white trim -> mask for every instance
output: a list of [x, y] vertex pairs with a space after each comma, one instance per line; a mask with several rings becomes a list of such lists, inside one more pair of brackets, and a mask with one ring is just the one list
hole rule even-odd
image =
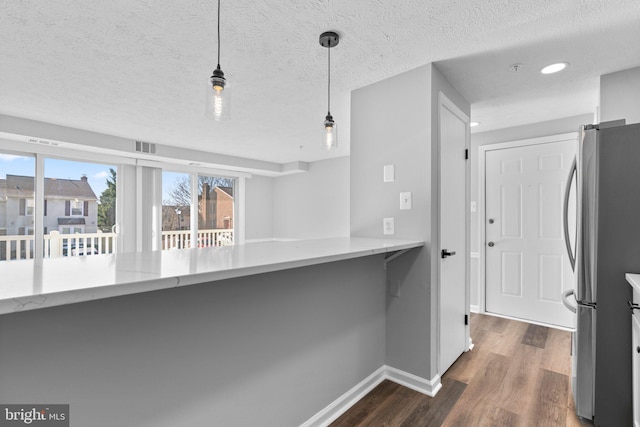
[[473, 313], [480, 313], [480, 310], [478, 305], [470, 305], [470, 312]]
[[433, 379], [429, 380], [401, 370], [385, 365], [385, 378], [416, 391], [424, 394], [430, 397], [434, 397], [441, 388], [442, 387], [440, 374], [437, 374]]
[[246, 212], [246, 177], [240, 176], [234, 179], [235, 188], [234, 189], [233, 212], [233, 222], [234, 238], [233, 240], [234, 244], [245, 244]]
[[[488, 151], [519, 147], [549, 143], [578, 140], [578, 132], [570, 132], [566, 133], [546, 136], [519, 140], [510, 141], [499, 143], [478, 146], [481, 151]], [[480, 155], [480, 162], [484, 158]]]
[[304, 423], [299, 427], [314, 427], [327, 426], [348, 410], [385, 379], [385, 370], [386, 366], [383, 366], [346, 392]]
[[300, 425], [300, 427], [326, 427], [343, 414], [383, 381], [387, 379], [431, 397], [435, 396], [442, 386], [440, 376], [436, 375], [433, 379], [428, 380], [386, 365], [383, 365], [370, 375], [342, 395], [312, 417]]

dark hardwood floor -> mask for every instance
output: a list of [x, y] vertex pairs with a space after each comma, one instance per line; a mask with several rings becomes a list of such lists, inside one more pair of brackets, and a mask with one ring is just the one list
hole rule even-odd
[[463, 354], [443, 376], [441, 389], [434, 399], [390, 381], [384, 381], [334, 422], [331, 427], [382, 426], [505, 427], [529, 426], [552, 427], [573, 427], [581, 425], [574, 411], [571, 393], [570, 333], [563, 331], [492, 316], [472, 314], [470, 331], [474, 346], [473, 350]]

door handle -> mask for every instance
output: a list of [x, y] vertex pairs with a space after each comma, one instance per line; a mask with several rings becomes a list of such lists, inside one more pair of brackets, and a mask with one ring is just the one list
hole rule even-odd
[[628, 303], [629, 307], [633, 314], [633, 310], [638, 309], [640, 309], [640, 305], [637, 304], [632, 302], [633, 301], [628, 301]]
[[450, 252], [445, 249], [442, 249], [441, 254], [441, 258], [443, 258], [443, 259], [449, 256], [455, 255], [456, 253], [457, 252], [453, 251]]
[[493, 242], [488, 242], [488, 246], [491, 247], [492, 247], [496, 244]]

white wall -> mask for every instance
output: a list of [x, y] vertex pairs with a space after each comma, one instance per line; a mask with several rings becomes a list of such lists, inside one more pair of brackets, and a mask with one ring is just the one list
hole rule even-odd
[[[425, 248], [412, 251], [390, 264], [388, 272], [389, 282], [394, 289], [399, 289], [398, 296], [389, 296], [387, 303], [387, 333], [386, 360], [388, 365], [430, 380], [437, 374], [436, 359], [436, 283], [432, 281], [431, 238], [438, 225], [434, 216], [438, 208], [431, 198], [438, 180], [434, 166], [436, 161], [437, 121], [438, 92], [442, 91], [468, 115], [469, 105], [435, 67], [429, 64], [354, 91], [351, 98], [351, 213], [351, 235], [366, 237], [387, 237], [425, 240]], [[399, 192], [413, 192], [413, 210], [399, 210]], [[395, 236], [384, 236], [382, 223], [384, 217], [395, 217]], [[383, 165], [395, 164], [395, 182], [383, 183]]]
[[273, 199], [273, 193], [274, 179], [269, 177], [254, 175], [250, 178], [245, 180], [245, 240], [252, 240], [269, 239], [273, 237], [273, 212], [274, 208]]
[[277, 427], [300, 425], [383, 365], [385, 354], [385, 276], [382, 255], [368, 257], [222, 281], [0, 316], [0, 402], [26, 403], [70, 403], [71, 425], [99, 427], [123, 426], [152, 427], [250, 426]]
[[349, 177], [349, 157], [337, 158], [310, 163], [308, 172], [273, 178], [273, 238], [316, 238], [349, 236], [349, 202], [350, 198]]
[[610, 121], [620, 119], [626, 119], [626, 124], [640, 123], [640, 67], [604, 75], [600, 77], [600, 114], [601, 122]]
[[[474, 133], [471, 136], [471, 201], [478, 205], [480, 185], [484, 182], [484, 178], [479, 176], [479, 165], [481, 160], [479, 156], [479, 146], [526, 139], [578, 131], [581, 125], [593, 123], [594, 114], [584, 114], [560, 119], [521, 126], [501, 129], [491, 131]], [[479, 288], [480, 284], [479, 269], [479, 259], [477, 255], [480, 249], [480, 235], [479, 212], [471, 212], [471, 267], [470, 302], [471, 306], [477, 308], [479, 304]]]
[[274, 178], [255, 175], [246, 180], [246, 224], [246, 240], [320, 238], [349, 236], [349, 202], [350, 198], [349, 179], [349, 157], [342, 157], [309, 163], [309, 171]]

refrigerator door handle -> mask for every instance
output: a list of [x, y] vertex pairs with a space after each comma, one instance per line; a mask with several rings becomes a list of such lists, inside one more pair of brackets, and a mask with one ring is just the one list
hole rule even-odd
[[575, 294], [573, 289], [568, 291], [563, 292], [561, 298], [563, 305], [575, 314], [577, 311], [577, 306], [575, 306], [569, 302], [568, 297]]
[[567, 252], [572, 270], [575, 271], [575, 266], [576, 260], [571, 246], [568, 225], [568, 210], [569, 200], [571, 185], [573, 178], [577, 171], [576, 157], [574, 159], [570, 168], [570, 172], [566, 183], [565, 190], [563, 209], [563, 215], [564, 235]]

